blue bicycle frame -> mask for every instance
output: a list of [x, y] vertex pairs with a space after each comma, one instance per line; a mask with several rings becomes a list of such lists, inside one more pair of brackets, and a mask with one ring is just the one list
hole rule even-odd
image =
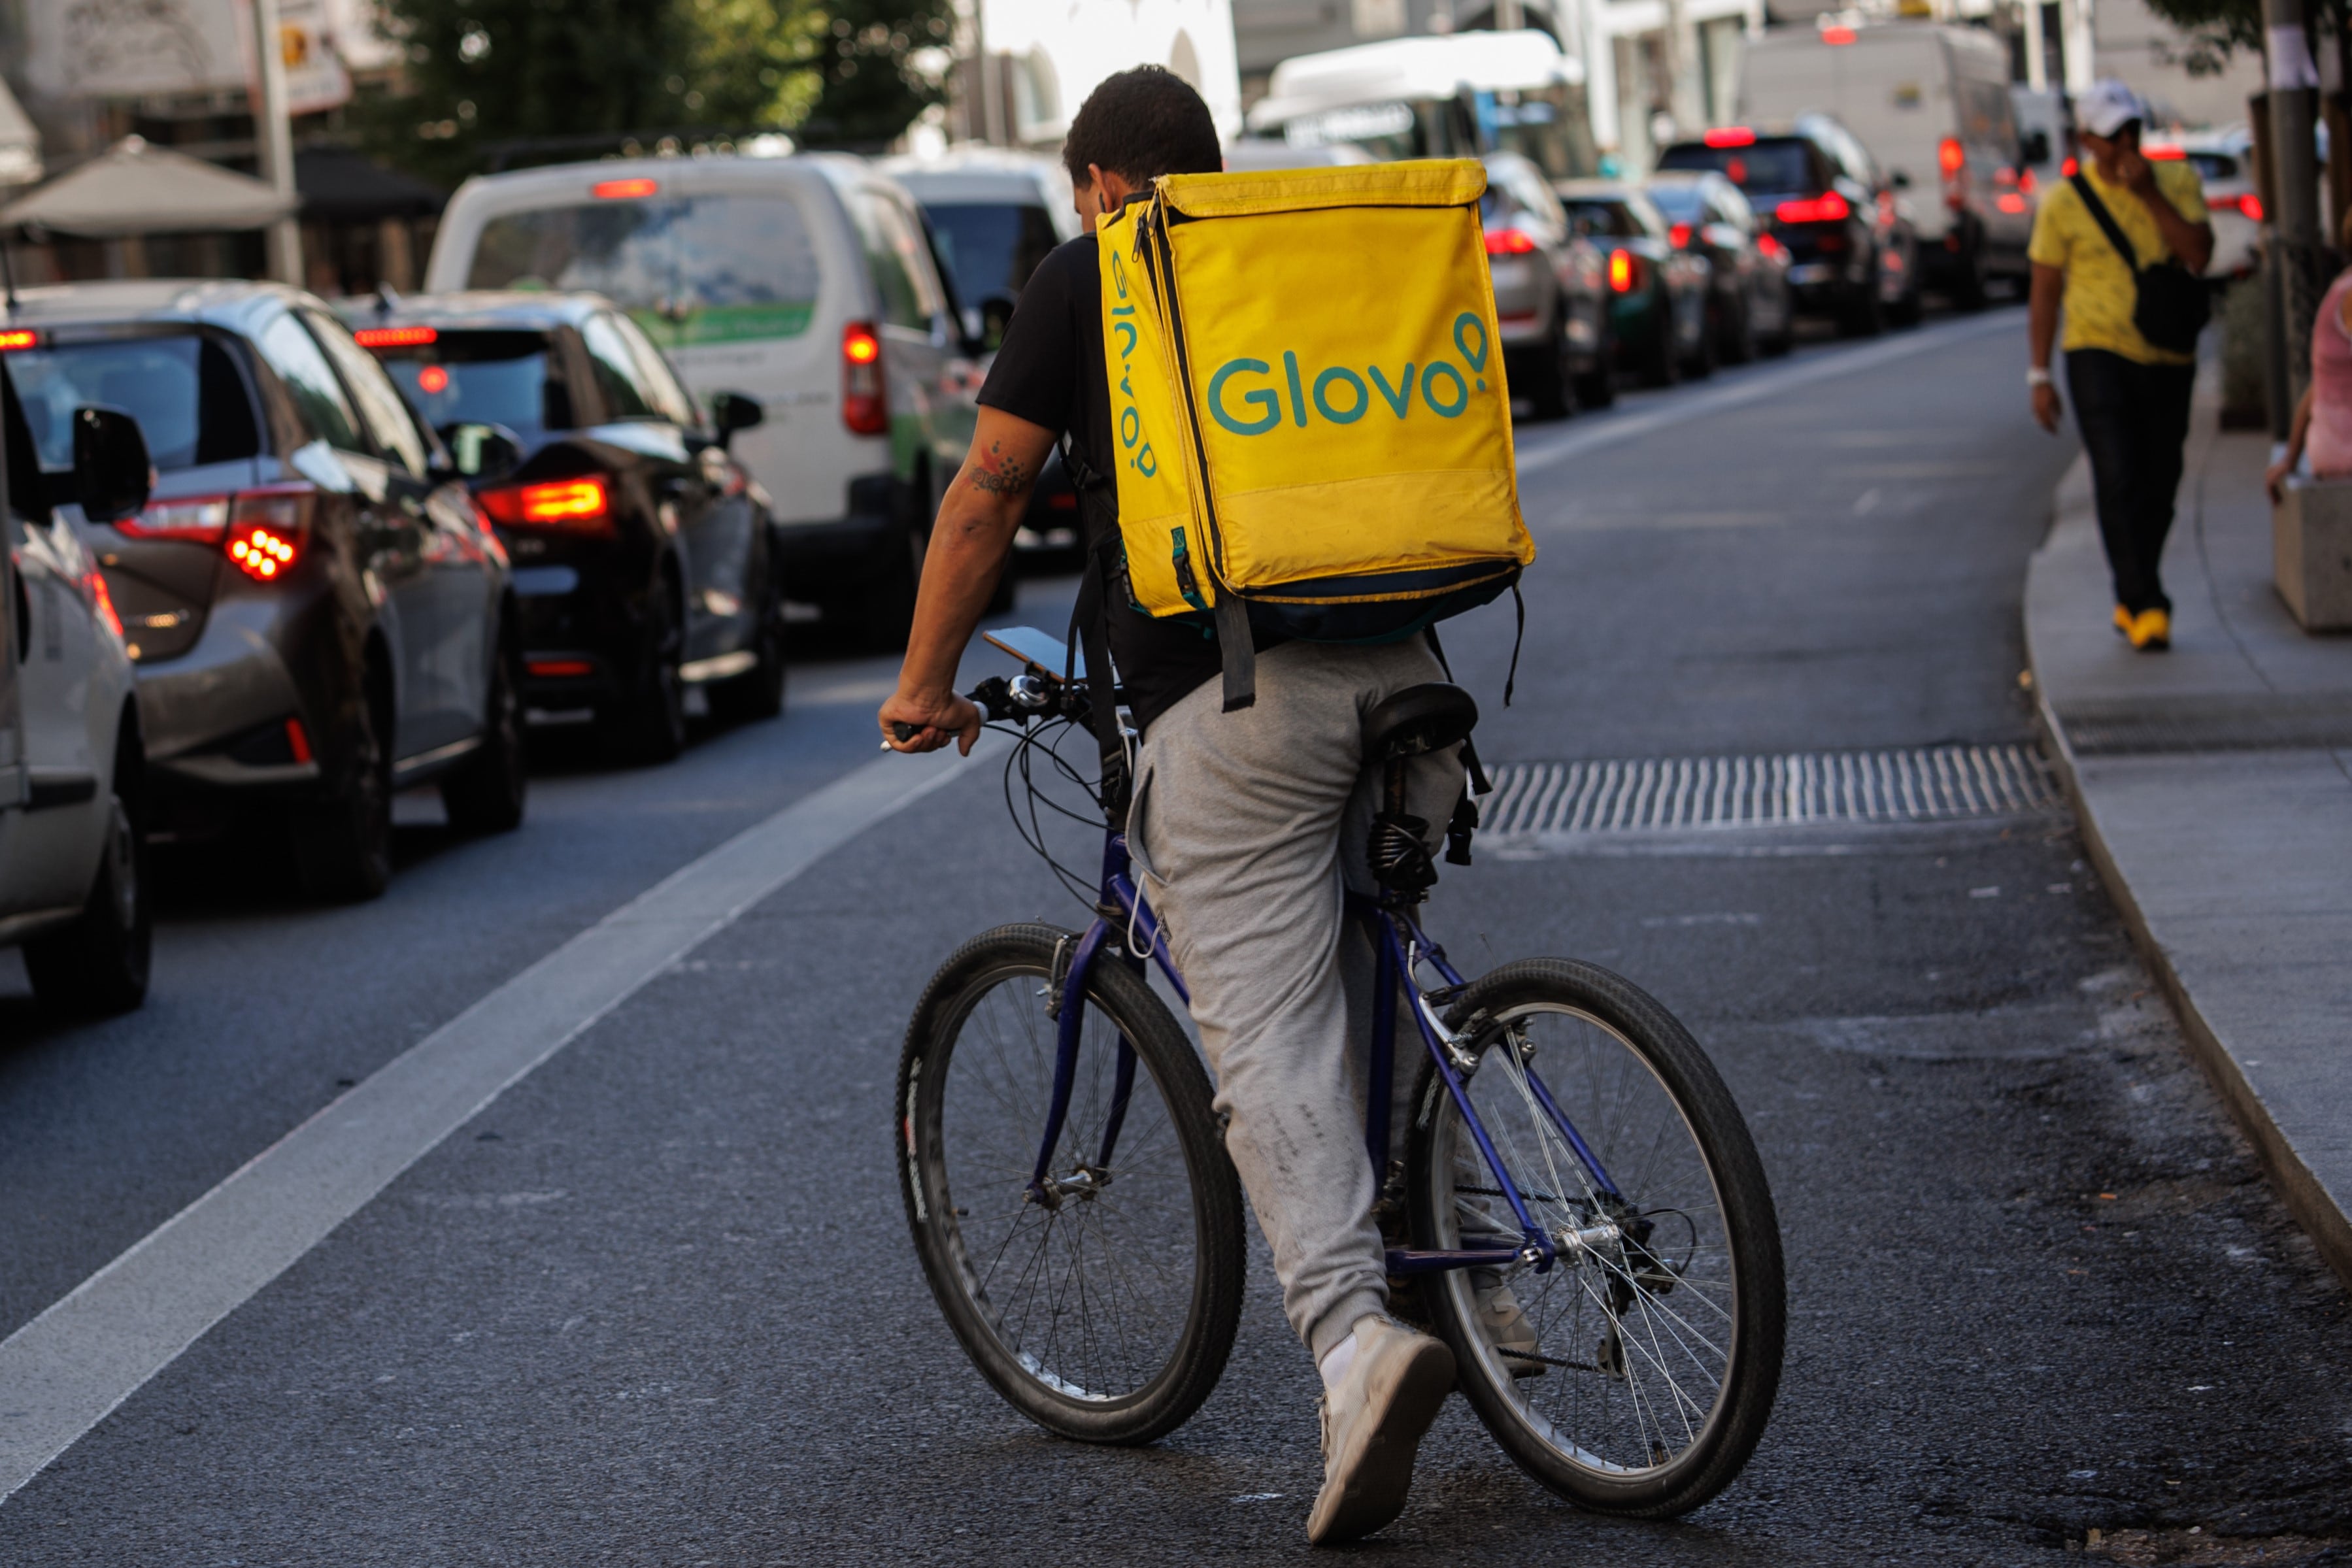
[[[1444, 1030], [1414, 977], [1418, 964], [1428, 963], [1449, 990], [1466, 984], [1420, 927], [1401, 898], [1367, 898], [1350, 892], [1347, 908], [1372, 941], [1376, 956], [1366, 1141], [1377, 1184], [1387, 1171], [1398, 988], [1411, 987], [1413, 1017], [1423, 1044], [1521, 1228], [1523, 1246], [1468, 1250], [1389, 1249], [1385, 1257], [1390, 1275], [1402, 1276], [1475, 1267], [1502, 1268], [1523, 1262], [1546, 1272], [1557, 1258], [1557, 1243], [1537, 1224], [1469, 1099], [1462, 1067], [1454, 1057], [1462, 1042]], [[1147, 953], [1186, 1002], [1190, 994], [1142, 892], [1134, 881], [1125, 834], [1107, 833], [1097, 917], [1075, 946], [1056, 1001], [1057, 1054], [1048, 1115], [1028, 1191], [1034, 1201], [1048, 1202], [1052, 1156], [1063, 1133], [1076, 1071], [1088, 976], [1116, 939], [1133, 938], [1113, 954], [1140, 974]], [[1584, 1166], [1595, 1195], [1607, 1204], [1622, 1205], [1622, 1194], [1528, 1061], [1523, 1071], [1531, 1094]], [[1123, 1036], [1118, 1047], [1111, 1101], [1094, 1168], [1108, 1170], [1133, 1088], [1137, 1058]]]

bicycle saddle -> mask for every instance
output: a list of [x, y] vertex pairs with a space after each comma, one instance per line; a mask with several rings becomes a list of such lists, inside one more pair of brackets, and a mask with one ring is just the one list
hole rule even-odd
[[1470, 735], [1479, 716], [1475, 700], [1463, 687], [1434, 681], [1399, 690], [1374, 706], [1361, 721], [1365, 757], [1384, 761], [1429, 753], [1460, 743]]

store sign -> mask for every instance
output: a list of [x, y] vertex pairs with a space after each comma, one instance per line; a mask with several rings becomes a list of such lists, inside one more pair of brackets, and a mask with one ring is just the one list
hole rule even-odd
[[[37, 92], [52, 97], [134, 97], [248, 90], [253, 72], [252, 18], [247, 0], [25, 0], [27, 82]], [[286, 69], [289, 111], [297, 114], [322, 110], [349, 100], [352, 85], [334, 47], [329, 0], [279, 0], [279, 48]]]

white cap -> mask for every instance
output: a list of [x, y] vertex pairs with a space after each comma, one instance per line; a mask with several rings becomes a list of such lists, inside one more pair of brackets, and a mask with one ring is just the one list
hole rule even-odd
[[2104, 139], [2113, 138], [2126, 123], [2136, 120], [2145, 123], [2149, 116], [2148, 107], [2141, 96], [2121, 81], [2112, 78], [2101, 78], [2078, 96], [2074, 104], [2078, 125], [2082, 130]]

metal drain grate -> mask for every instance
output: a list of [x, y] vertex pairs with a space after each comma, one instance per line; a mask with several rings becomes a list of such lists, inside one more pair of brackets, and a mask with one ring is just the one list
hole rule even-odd
[[1482, 835], [1528, 837], [1860, 822], [1927, 822], [2041, 813], [2059, 809], [2063, 799], [2052, 774], [2032, 748], [2019, 745], [1945, 747], [1874, 751], [1502, 764], [1491, 769], [1496, 792], [1481, 801]]

